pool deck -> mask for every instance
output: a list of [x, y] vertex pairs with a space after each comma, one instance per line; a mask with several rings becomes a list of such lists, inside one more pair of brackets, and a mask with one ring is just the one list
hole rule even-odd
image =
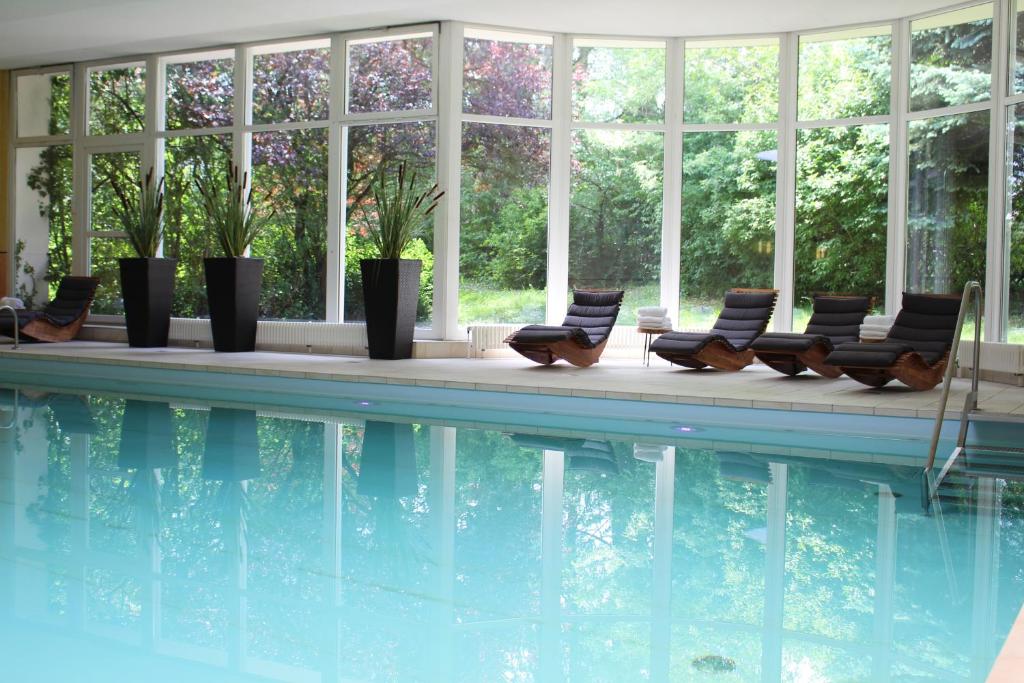
[[[677, 369], [655, 357], [646, 368], [639, 359], [607, 358], [591, 368], [578, 368], [562, 363], [543, 368], [520, 358], [480, 359], [415, 359], [396, 361], [371, 360], [363, 357], [265, 352], [243, 353], [216, 353], [208, 349], [181, 348], [133, 349], [119, 343], [79, 341], [56, 344], [24, 345], [15, 352], [6, 344], [0, 345], [0, 358], [26, 358], [95, 364], [166, 368], [204, 372], [219, 372], [509, 392], [753, 408], [906, 417], [935, 418], [941, 394], [939, 388], [923, 392], [912, 391], [895, 382], [882, 389], [871, 389], [847, 378], [832, 380], [808, 373], [789, 379], [758, 363], [736, 373]], [[980, 409], [987, 419], [1024, 420], [1024, 387], [982, 381], [980, 388]], [[967, 379], [955, 379], [946, 416], [958, 415], [970, 384]]]

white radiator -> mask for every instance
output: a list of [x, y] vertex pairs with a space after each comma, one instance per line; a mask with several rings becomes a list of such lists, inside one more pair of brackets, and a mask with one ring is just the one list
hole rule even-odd
[[[352, 355], [366, 355], [366, 336], [365, 325], [356, 323], [337, 323], [302, 321], [258, 321], [256, 349], [265, 350]], [[170, 329], [170, 344], [178, 346], [212, 347], [212, 335], [209, 319], [192, 319], [172, 318]]]
[[[1004, 382], [1008, 382], [1024, 386], [1024, 345], [992, 342], [981, 342], [980, 362], [982, 379], [988, 379]], [[961, 341], [959, 357], [960, 374], [965, 375], [967, 370], [973, 369], [973, 341]]]

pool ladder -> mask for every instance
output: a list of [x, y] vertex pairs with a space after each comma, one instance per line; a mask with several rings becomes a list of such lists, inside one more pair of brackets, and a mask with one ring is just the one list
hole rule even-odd
[[19, 335], [18, 314], [17, 309], [9, 305], [0, 305], [0, 311], [5, 310], [9, 310], [14, 318], [14, 345], [11, 350], [17, 350], [19, 347]]

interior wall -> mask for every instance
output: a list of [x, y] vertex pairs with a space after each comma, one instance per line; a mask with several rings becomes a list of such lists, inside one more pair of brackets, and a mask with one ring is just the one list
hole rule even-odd
[[10, 72], [6, 70], [0, 70], [0, 296], [8, 295], [9, 281], [10, 241], [11, 232], [8, 219], [9, 211], [9, 179], [8, 175], [10, 147]]

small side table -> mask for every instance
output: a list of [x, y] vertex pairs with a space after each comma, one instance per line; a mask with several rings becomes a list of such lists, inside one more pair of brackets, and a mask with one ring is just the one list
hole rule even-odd
[[637, 331], [645, 336], [644, 349], [644, 363], [645, 367], [649, 367], [650, 357], [650, 347], [653, 335], [659, 335], [673, 331], [672, 328], [656, 328], [638, 327]]

